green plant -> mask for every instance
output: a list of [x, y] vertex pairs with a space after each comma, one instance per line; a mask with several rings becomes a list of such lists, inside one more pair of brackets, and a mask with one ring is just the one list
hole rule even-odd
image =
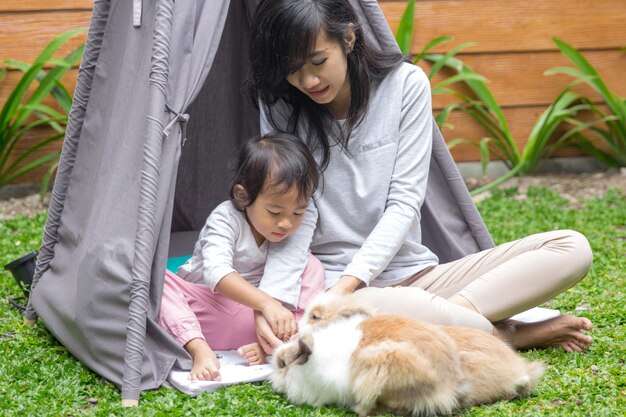
[[[0, 72], [0, 79], [7, 73], [7, 68], [18, 70], [22, 75], [0, 111], [0, 188], [38, 167], [49, 163], [53, 164], [59, 157], [59, 151], [53, 151], [28, 162], [29, 157], [47, 145], [63, 138], [72, 100], [68, 91], [59, 80], [82, 56], [84, 45], [80, 46], [62, 58], [55, 58], [54, 53], [71, 38], [84, 31], [84, 28], [65, 32], [54, 38], [41, 52], [31, 64], [13, 60], [5, 60], [6, 68]], [[50, 127], [54, 132], [51, 136], [37, 142], [20, 155], [14, 156], [14, 148], [27, 132], [42, 127]], [[43, 103], [44, 98], [52, 96], [60, 109], [54, 108]], [[35, 79], [38, 83], [31, 94], [26, 94], [35, 84]]]
[[[569, 121], [580, 130], [570, 138], [569, 144], [582, 149], [606, 165], [614, 167], [626, 167], [626, 100], [620, 97], [609, 89], [596, 70], [582, 54], [572, 46], [557, 38], [552, 38], [559, 49], [572, 63], [576, 67], [554, 67], [544, 73], [548, 75], [557, 74], [564, 74], [574, 77], [575, 81], [566, 87], [566, 91], [571, 94], [571, 87], [578, 83], [585, 83], [592, 87], [600, 96], [610, 113], [606, 113], [587, 96], [578, 96], [596, 116], [596, 123], [585, 124], [578, 120]], [[600, 149], [591, 142], [581, 131], [580, 127], [595, 134], [608, 147], [608, 152]], [[598, 121], [605, 125], [605, 129], [597, 126]]]

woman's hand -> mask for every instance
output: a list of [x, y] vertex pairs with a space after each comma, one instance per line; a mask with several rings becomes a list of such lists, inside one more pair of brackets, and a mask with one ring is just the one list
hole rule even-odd
[[351, 294], [364, 282], [356, 277], [348, 275], [343, 275], [332, 287], [328, 289], [328, 292], [341, 295]]
[[276, 300], [272, 299], [272, 301], [264, 304], [260, 311], [266, 320], [277, 338], [283, 341], [288, 340], [291, 336], [297, 332], [297, 327], [295, 319], [292, 312], [285, 308], [281, 303]]

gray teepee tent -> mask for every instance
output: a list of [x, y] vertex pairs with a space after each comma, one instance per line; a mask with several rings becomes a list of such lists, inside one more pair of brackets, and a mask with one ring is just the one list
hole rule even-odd
[[[256, 0], [178, 0], [96, 0], [56, 181], [54, 187], [27, 312], [29, 320], [40, 316], [46, 326], [75, 356], [100, 375], [120, 386], [123, 399], [138, 399], [141, 390], [160, 387], [173, 367], [189, 369], [191, 362], [186, 352], [156, 324], [167, 257], [191, 252], [194, 241], [210, 210], [227, 197], [229, 174], [226, 162], [242, 139], [258, 133], [260, 116], [241, 87], [248, 70], [247, 35]], [[445, 261], [494, 245], [437, 130], [435, 134], [427, 202], [422, 211], [424, 241]], [[374, 38], [383, 48], [398, 48], [375, 0], [352, 0]]]

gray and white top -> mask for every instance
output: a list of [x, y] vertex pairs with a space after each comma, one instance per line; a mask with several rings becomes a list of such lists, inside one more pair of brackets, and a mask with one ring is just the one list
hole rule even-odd
[[[367, 113], [361, 123], [352, 131], [346, 151], [337, 146], [331, 147], [330, 162], [323, 175], [323, 181], [300, 229], [291, 236], [292, 244], [269, 250], [264, 281], [299, 273], [309, 244], [312, 252], [325, 266], [325, 286], [330, 287], [343, 275], [352, 275], [363, 281], [365, 285], [388, 286], [400, 282], [428, 266], [438, 264], [438, 257], [421, 243], [420, 210], [426, 192], [432, 142], [432, 118], [430, 85], [427, 77], [419, 67], [404, 62], [373, 89]], [[286, 105], [280, 103], [275, 106], [274, 119], [286, 129]], [[271, 131], [272, 127], [266, 118], [262, 118], [262, 134]], [[298, 127], [298, 135], [304, 139], [307, 130], [305, 124]]]
[[200, 284], [204, 284], [214, 291], [220, 280], [227, 275], [236, 271], [247, 281], [253, 285], [258, 286], [263, 275], [269, 243], [265, 241], [258, 246], [243, 212], [237, 210], [230, 201], [225, 201], [215, 208], [208, 218], [200, 233], [191, 258], [178, 269], [177, 275], [188, 281]]

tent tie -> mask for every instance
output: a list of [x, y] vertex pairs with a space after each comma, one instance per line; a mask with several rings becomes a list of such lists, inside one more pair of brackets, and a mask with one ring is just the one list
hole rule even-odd
[[163, 130], [163, 134], [168, 137], [173, 127], [176, 123], [180, 124], [181, 135], [182, 141], [181, 146], [184, 146], [187, 139], [186, 136], [186, 129], [187, 123], [189, 119], [189, 115], [185, 113], [180, 113], [174, 110], [168, 105], [166, 103], [166, 110], [171, 113], [175, 115], [175, 116], [168, 124]]
[[141, 27], [142, 21], [142, 0], [133, 0], [133, 27], [137, 28]]

